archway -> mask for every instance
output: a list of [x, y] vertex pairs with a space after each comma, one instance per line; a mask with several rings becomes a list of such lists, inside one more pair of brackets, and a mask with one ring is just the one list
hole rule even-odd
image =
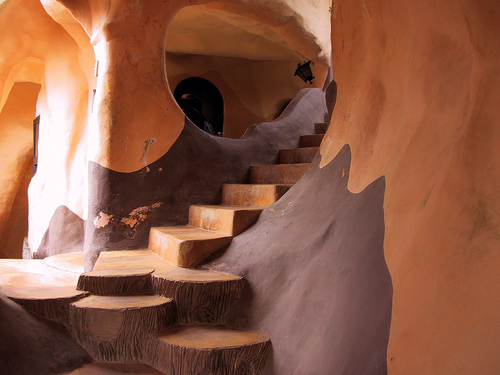
[[191, 77], [180, 82], [177, 86], [174, 92], [174, 97], [179, 105], [183, 110], [187, 117], [196, 125], [200, 128], [212, 134], [222, 136], [223, 134], [224, 112], [224, 104], [222, 96], [217, 87], [209, 81], [205, 79], [197, 77]]

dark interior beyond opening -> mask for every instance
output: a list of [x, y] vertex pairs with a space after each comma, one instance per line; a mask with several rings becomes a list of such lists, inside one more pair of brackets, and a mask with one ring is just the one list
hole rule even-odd
[[197, 77], [191, 77], [180, 82], [177, 86], [174, 92], [174, 97], [181, 108], [189, 119], [197, 126], [201, 129], [211, 134], [223, 136], [224, 108], [222, 95], [215, 85], [205, 79]]

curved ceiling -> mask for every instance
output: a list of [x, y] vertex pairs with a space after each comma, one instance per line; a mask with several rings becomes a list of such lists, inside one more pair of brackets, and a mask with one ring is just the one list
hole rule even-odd
[[173, 19], [168, 30], [165, 47], [167, 52], [244, 58], [255, 60], [268, 60], [299, 61], [306, 58], [290, 47], [283, 38], [269, 26], [256, 20], [240, 15], [217, 9], [212, 9], [199, 5], [182, 8]]

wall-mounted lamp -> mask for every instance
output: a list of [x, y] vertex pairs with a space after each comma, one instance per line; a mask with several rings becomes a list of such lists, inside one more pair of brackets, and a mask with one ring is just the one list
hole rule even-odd
[[294, 76], [298, 76], [305, 82], [309, 82], [310, 84], [314, 83], [311, 81], [315, 78], [313, 75], [310, 64], [312, 64], [311, 63], [310, 59], [309, 61], [303, 63], [299, 63], [295, 72]]

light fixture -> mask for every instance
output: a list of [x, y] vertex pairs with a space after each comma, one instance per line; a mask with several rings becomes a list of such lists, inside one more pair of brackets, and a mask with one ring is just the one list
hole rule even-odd
[[310, 84], [314, 83], [311, 81], [315, 78], [313, 75], [310, 64], [311, 64], [311, 60], [308, 61], [303, 63], [299, 63], [295, 72], [294, 76], [298, 76], [305, 82], [309, 82]]

